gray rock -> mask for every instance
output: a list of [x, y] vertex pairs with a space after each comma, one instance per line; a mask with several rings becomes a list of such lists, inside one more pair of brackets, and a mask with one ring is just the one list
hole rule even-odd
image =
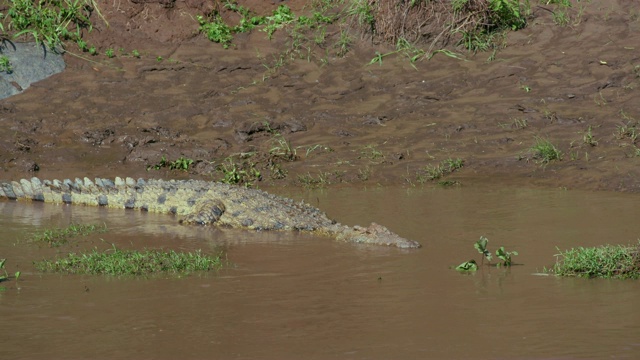
[[52, 50], [47, 46], [43, 44], [13, 42], [5, 39], [0, 44], [0, 56], [5, 56], [9, 59], [12, 69], [10, 72], [0, 71], [0, 99], [2, 99], [18, 94], [30, 87], [31, 84], [63, 71], [65, 68], [65, 63], [61, 51]]

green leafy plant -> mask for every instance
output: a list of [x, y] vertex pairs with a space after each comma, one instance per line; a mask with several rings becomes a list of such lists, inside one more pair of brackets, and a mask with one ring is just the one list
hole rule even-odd
[[295, 16], [291, 10], [287, 5], [281, 4], [283, 5], [279, 5], [277, 9], [273, 11], [272, 15], [265, 18], [265, 26], [262, 31], [267, 32], [269, 39], [271, 39], [276, 30], [279, 29], [295, 20]]
[[235, 12], [241, 15], [242, 17], [238, 25], [232, 28], [233, 33], [237, 33], [248, 32], [257, 26], [262, 24], [266, 21], [264, 17], [257, 16], [250, 11], [250, 10], [231, 1], [227, 0], [224, 6], [231, 11]]
[[206, 19], [202, 16], [198, 16], [196, 17], [199, 24], [200, 24], [199, 31], [205, 34], [208, 39], [213, 42], [220, 43], [224, 48], [228, 48], [230, 46], [233, 39], [232, 29], [225, 23], [221, 16], [217, 14], [210, 19]]
[[[489, 240], [482, 235], [479, 240], [474, 243], [474, 248], [483, 256], [480, 264], [483, 264], [485, 258], [488, 262], [490, 266], [493, 259], [493, 256], [487, 247]], [[512, 257], [519, 254], [515, 251], [506, 251], [504, 247], [502, 246], [495, 251], [495, 256], [502, 261], [493, 266], [502, 266], [509, 267], [513, 265]], [[463, 272], [470, 272], [477, 271], [479, 268], [475, 260], [469, 260], [455, 267], [455, 270]]]
[[492, 261], [492, 257], [491, 253], [487, 250], [487, 245], [489, 240], [485, 237], [481, 236], [479, 240], [474, 244], [474, 248], [481, 254], [483, 255], [483, 261], [485, 257], [489, 263]]
[[242, 184], [247, 187], [252, 187], [255, 181], [258, 181], [262, 179], [260, 171], [255, 167], [255, 163], [249, 161], [245, 159], [240, 162], [236, 162], [231, 155], [230, 157], [228, 157], [220, 164], [215, 168], [218, 172], [222, 173], [223, 177], [220, 181], [229, 184]]
[[253, 14], [250, 10], [232, 1], [227, 0], [224, 5], [225, 8], [240, 15], [241, 19], [236, 26], [231, 26], [224, 21], [220, 14], [216, 12], [207, 18], [203, 16], [197, 16], [196, 19], [200, 25], [199, 30], [202, 33], [212, 42], [220, 43], [225, 48], [229, 48], [233, 40], [234, 34], [248, 32], [257, 26], [267, 23], [267, 18]]
[[179, 158], [174, 161], [170, 161], [163, 155], [158, 163], [152, 165], [148, 165], [146, 169], [148, 171], [152, 169], [155, 170], [159, 170], [163, 168], [168, 168], [171, 170], [175, 170], [188, 171], [190, 167], [194, 162], [194, 160], [188, 158], [182, 157]]
[[474, 259], [467, 261], [466, 261], [456, 267], [455, 270], [462, 272], [474, 272], [478, 270], [478, 266]]
[[181, 157], [176, 160], [170, 163], [169, 165], [169, 169], [171, 170], [175, 170], [188, 171], [190, 166], [194, 163], [194, 160], [188, 158], [182, 157]]
[[157, 163], [153, 165], [148, 165], [147, 167], [147, 171], [152, 170], [150, 169], [159, 170], [162, 168], [167, 167], [171, 164], [170, 163], [166, 158], [164, 155], [160, 158], [162, 159]]
[[112, 48], [108, 48], [105, 52], [105, 55], [109, 58], [111, 58], [115, 57], [115, 54], [113, 49]]
[[510, 252], [506, 251], [502, 245], [500, 248], [496, 250], [496, 257], [498, 257], [501, 261], [502, 259], [502, 266], [511, 266], [512, 262], [512, 256], [514, 256], [518, 255], [518, 252], [514, 251]]

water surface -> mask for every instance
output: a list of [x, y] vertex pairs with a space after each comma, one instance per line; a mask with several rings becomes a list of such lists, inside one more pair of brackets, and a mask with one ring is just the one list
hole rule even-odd
[[[320, 359], [331, 358], [358, 359], [529, 359], [640, 358], [640, 282], [634, 281], [563, 279], [531, 275], [553, 264], [557, 248], [635, 243], [640, 235], [636, 195], [552, 190], [469, 188], [452, 189], [413, 189], [329, 190], [286, 194], [313, 204], [341, 222], [351, 225], [378, 221], [403, 236], [420, 241], [425, 247], [412, 251], [345, 244], [303, 234], [277, 233], [252, 233], [236, 230], [180, 226], [169, 216], [77, 206], [0, 202], [0, 254], [7, 259], [8, 271], [23, 271], [18, 290], [14, 281], [2, 283], [8, 289], [0, 293], [0, 315], [3, 331], [0, 358], [121, 358]], [[41, 274], [32, 269], [31, 260], [78, 248], [43, 249], [20, 240], [38, 228], [66, 225], [70, 222], [106, 223], [111, 231], [82, 240], [100, 248], [113, 242], [124, 248], [158, 247], [213, 252], [224, 249], [232, 266], [216, 274], [194, 275], [183, 278], [132, 279]], [[463, 275], [449, 269], [467, 259], [481, 260], [472, 245], [481, 236], [489, 237], [491, 250], [502, 245], [520, 253], [511, 269], [484, 268], [476, 274]]]

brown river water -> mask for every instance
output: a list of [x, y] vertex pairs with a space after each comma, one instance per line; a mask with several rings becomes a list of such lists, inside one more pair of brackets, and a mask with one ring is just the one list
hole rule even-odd
[[[1, 345], [0, 359], [63, 358], [130, 359], [569, 359], [640, 358], [640, 282], [562, 278], [534, 275], [554, 263], [557, 250], [578, 246], [636, 243], [640, 233], [637, 217], [638, 196], [630, 194], [513, 188], [461, 188], [449, 189], [335, 189], [304, 192], [296, 188], [286, 195], [312, 203], [347, 225], [380, 222], [401, 235], [422, 242], [424, 248], [411, 251], [338, 243], [329, 239], [290, 233], [252, 233], [236, 230], [179, 226], [170, 216], [75, 206], [0, 202], [0, 252], [9, 272], [23, 271], [19, 282], [3, 282], [6, 291], [0, 292]], [[77, 244], [58, 249], [43, 249], [22, 240], [36, 229], [67, 225], [71, 222], [106, 223], [110, 232], [85, 239], [92, 247], [112, 243], [124, 248], [158, 247], [209, 252], [225, 249], [230, 265], [218, 273], [143, 279], [41, 274], [32, 269], [31, 260], [76, 250]], [[472, 244], [481, 236], [489, 237], [491, 250], [501, 245], [520, 253], [511, 269], [485, 267], [473, 275], [463, 275], [449, 268], [471, 258], [480, 259]]]

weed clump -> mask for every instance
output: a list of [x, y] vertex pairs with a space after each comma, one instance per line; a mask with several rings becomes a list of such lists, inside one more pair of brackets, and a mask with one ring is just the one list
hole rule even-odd
[[567, 250], [556, 255], [557, 261], [555, 265], [550, 269], [546, 270], [547, 273], [553, 273], [559, 276], [570, 277], [599, 278], [634, 279], [640, 279], [640, 244], [635, 246], [622, 246], [608, 245], [587, 248], [581, 247]]
[[433, 181], [441, 179], [443, 177], [460, 169], [464, 166], [464, 160], [459, 158], [454, 159], [450, 158], [440, 162], [439, 164], [435, 165], [428, 165], [416, 172], [416, 181], [421, 184], [423, 184], [429, 181]]
[[453, 41], [472, 51], [486, 51], [497, 47], [496, 36], [507, 30], [517, 30], [526, 26], [526, 14], [529, 10], [528, 3], [522, 3], [518, 0], [494, 0], [412, 1], [399, 2], [391, 0], [382, 0], [373, 2], [365, 0], [357, 0], [352, 2], [349, 13], [353, 15], [353, 22], [361, 27], [363, 32], [380, 37], [387, 42], [396, 43], [401, 39], [405, 39], [411, 42], [420, 41], [432, 42], [428, 54], [436, 46], [446, 46]]
[[562, 160], [562, 152], [558, 149], [547, 139], [537, 137], [534, 145], [531, 149], [533, 152], [534, 158], [544, 165], [545, 165], [555, 160]]
[[[90, 18], [93, 13], [97, 13], [100, 18], [107, 24], [106, 20], [102, 15], [97, 4], [94, 0], [42, 0], [38, 1], [24, 0], [10, 0], [5, 23], [10, 31], [14, 32], [14, 38], [24, 35], [31, 36], [37, 43], [44, 42], [51, 48], [64, 45], [64, 42], [69, 40], [77, 43], [79, 48], [84, 51], [88, 51], [88, 45], [82, 39], [84, 31], [90, 32], [93, 28]], [[5, 30], [3, 25], [0, 30]]]
[[119, 276], [124, 275], [148, 275], [162, 273], [183, 274], [198, 271], [207, 271], [220, 268], [222, 263], [220, 256], [203, 255], [201, 251], [179, 253], [172, 250], [168, 251], [150, 250], [140, 251], [116, 249], [115, 245], [112, 249], [102, 252], [96, 250], [86, 253], [75, 254], [71, 253], [65, 257], [55, 260], [44, 260], [33, 263], [39, 271], [48, 272], [58, 272], [74, 274], [105, 275]]

